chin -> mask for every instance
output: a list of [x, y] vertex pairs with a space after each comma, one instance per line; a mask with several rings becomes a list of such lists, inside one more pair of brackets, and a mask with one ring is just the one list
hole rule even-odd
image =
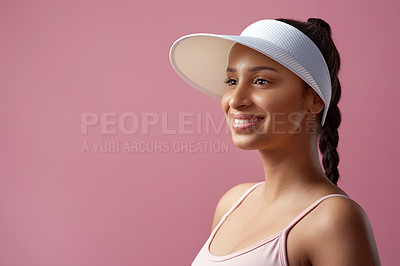
[[233, 136], [232, 139], [234, 145], [240, 149], [247, 150], [258, 150], [263, 148], [265, 146], [263, 145], [257, 141], [251, 140], [247, 137], [240, 138], [240, 136]]

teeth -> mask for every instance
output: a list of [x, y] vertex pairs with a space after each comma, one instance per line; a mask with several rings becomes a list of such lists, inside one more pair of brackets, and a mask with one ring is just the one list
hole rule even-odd
[[237, 124], [251, 123], [256, 122], [262, 120], [262, 118], [255, 118], [253, 119], [249, 119], [245, 120], [241, 119], [234, 119], [234, 122]]

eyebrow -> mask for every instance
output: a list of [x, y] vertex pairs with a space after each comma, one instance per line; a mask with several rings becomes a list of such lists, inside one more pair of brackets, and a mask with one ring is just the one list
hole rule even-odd
[[[272, 67], [266, 66], [257, 66], [255, 67], [249, 68], [248, 71], [250, 72], [262, 70], [269, 70], [273, 71], [278, 72], [278, 70]], [[229, 72], [236, 72], [236, 69], [231, 67], [228, 67], [226, 71]]]

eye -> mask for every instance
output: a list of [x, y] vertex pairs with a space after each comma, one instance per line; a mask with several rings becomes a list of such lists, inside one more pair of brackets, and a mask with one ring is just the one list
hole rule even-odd
[[262, 85], [270, 83], [270, 82], [264, 79], [258, 78], [256, 78], [254, 83], [257, 84]]
[[235, 85], [237, 85], [237, 81], [233, 79], [229, 78], [228, 78], [223, 82], [226, 83], [230, 86]]

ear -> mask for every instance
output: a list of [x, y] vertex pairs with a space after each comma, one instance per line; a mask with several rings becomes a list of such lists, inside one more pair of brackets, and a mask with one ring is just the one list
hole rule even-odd
[[322, 111], [324, 107], [324, 103], [320, 97], [314, 89], [310, 87], [307, 87], [306, 100], [307, 105], [309, 112], [313, 114], [317, 114], [321, 112]]

